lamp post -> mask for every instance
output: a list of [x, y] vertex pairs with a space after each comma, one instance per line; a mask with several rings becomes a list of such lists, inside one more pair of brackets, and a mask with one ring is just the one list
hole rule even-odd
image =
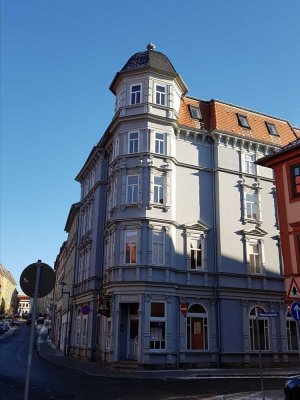
[[70, 292], [68, 291], [64, 291], [64, 286], [68, 285], [66, 283], [62, 281], [60, 284], [60, 285], [62, 288], [62, 297], [65, 293], [66, 294], [68, 295], [67, 310], [67, 314], [66, 327], [64, 331], [64, 355], [67, 355], [68, 353], [68, 346], [67, 348], [68, 340], [68, 332], [69, 314], [69, 308], [70, 296]]

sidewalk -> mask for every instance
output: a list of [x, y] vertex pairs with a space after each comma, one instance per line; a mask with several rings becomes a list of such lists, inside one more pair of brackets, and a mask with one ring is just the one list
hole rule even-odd
[[[37, 350], [40, 356], [48, 361], [69, 369], [75, 369], [87, 374], [101, 377], [123, 379], [183, 379], [187, 380], [192, 379], [206, 379], [219, 377], [220, 379], [246, 377], [256, 377], [260, 378], [259, 370], [254, 368], [240, 369], [198, 369], [176, 370], [119, 370], [102, 368], [95, 363], [77, 359], [63, 355], [61, 351], [58, 351], [48, 337], [46, 328], [42, 327], [39, 331], [37, 343]], [[246, 393], [241, 393], [202, 398], [204, 400], [255, 400], [262, 399], [261, 392], [248, 392]], [[300, 375], [300, 369], [287, 370], [279, 368], [268, 368], [263, 371], [265, 378], [271, 377], [275, 377], [287, 379], [290, 377]], [[284, 400], [283, 387], [282, 390], [269, 391], [265, 391], [265, 400]]]

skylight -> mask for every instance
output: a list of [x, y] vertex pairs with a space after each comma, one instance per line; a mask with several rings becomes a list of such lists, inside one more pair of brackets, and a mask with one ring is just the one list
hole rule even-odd
[[266, 121], [266, 125], [268, 129], [269, 133], [270, 134], [275, 136], [279, 136], [279, 134], [278, 133], [275, 125], [271, 123], [267, 122]]
[[189, 105], [189, 107], [192, 118], [197, 119], [202, 119], [202, 117], [199, 107], [195, 106]]
[[237, 114], [239, 125], [246, 128], [250, 128], [249, 121], [248, 123], [247, 117], [241, 114]]

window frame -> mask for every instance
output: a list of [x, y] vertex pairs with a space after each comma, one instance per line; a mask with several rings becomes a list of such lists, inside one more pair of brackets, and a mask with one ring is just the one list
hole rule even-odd
[[[167, 85], [163, 83], [155, 83], [155, 104], [163, 106], [166, 106], [167, 94]], [[164, 90], [163, 92], [158, 90], [158, 87], [160, 87], [164, 88]]]
[[[130, 174], [126, 176], [126, 203], [129, 204], [136, 204], [138, 203], [139, 187], [139, 175], [137, 174]], [[137, 178], [137, 183], [129, 184], [129, 179], [135, 177]], [[131, 199], [129, 199], [129, 187], [133, 187], [133, 189], [131, 195]], [[136, 201], [134, 201], [135, 193], [136, 190]]]
[[[190, 261], [189, 260], [190, 265], [190, 269], [193, 271], [204, 271], [204, 238], [202, 237], [197, 238], [193, 237], [191, 237], [189, 241], [189, 245], [190, 245], [189, 249]], [[201, 267], [199, 268], [198, 269], [197, 264], [198, 256], [196, 259], [195, 268], [192, 267], [192, 252], [196, 252], [197, 256], [200, 251]], [[192, 248], [192, 242], [197, 242], [197, 247], [196, 249]], [[198, 246], [198, 242], [200, 242], [200, 243], [201, 248], [199, 252]]]
[[[287, 311], [286, 316], [286, 329], [287, 343], [288, 351], [299, 351], [298, 331], [297, 326], [297, 322], [298, 321], [294, 320], [289, 311]], [[296, 332], [296, 335], [292, 335], [292, 332], [291, 325], [295, 325], [294, 328], [294, 332]], [[296, 340], [294, 343], [293, 337], [297, 339]], [[296, 345], [296, 346], [293, 345], [297, 344]]]
[[[141, 104], [142, 102], [142, 83], [134, 83], [130, 85], [130, 105], [134, 105]], [[133, 87], [135, 86], [140, 86], [140, 90], [138, 91], [133, 91]], [[139, 101], [136, 100], [137, 94], [139, 94]], [[134, 102], [133, 99], [133, 97], [134, 98]], [[134, 97], [133, 96], [134, 94]]]
[[[155, 265], [165, 265], [165, 233], [164, 229], [153, 229], [152, 232], [152, 264]], [[155, 234], [158, 234], [161, 238], [163, 240], [159, 241], [160, 240], [155, 241]], [[157, 244], [157, 252], [156, 259], [155, 261], [155, 256], [154, 245]], [[161, 259], [161, 262], [158, 261]]]
[[266, 126], [270, 135], [275, 136], [279, 136], [279, 133], [278, 132], [275, 124], [265, 121]]
[[[166, 151], [166, 133], [164, 132], [155, 131], [154, 142], [154, 150], [155, 154], [164, 155], [165, 155]], [[157, 135], [162, 135], [163, 137], [162, 139], [158, 138]], [[158, 147], [158, 151], [156, 151], [156, 147]], [[162, 150], [161, 152], [161, 148], [162, 146]]]
[[[138, 232], [137, 230], [129, 229], [125, 231], [124, 238], [124, 264], [129, 265], [136, 265], [137, 263], [137, 259], [138, 253], [137, 249], [138, 243]], [[130, 248], [130, 261], [127, 261], [127, 244], [129, 244], [130, 243], [135, 243], [135, 262], [131, 260], [133, 260], [132, 254]], [[131, 233], [135, 233], [135, 237], [136, 239], [135, 241], [129, 240], [127, 240], [127, 235]]]
[[[260, 215], [259, 198], [259, 194], [257, 190], [253, 189], [252, 188], [250, 193], [250, 189], [246, 189], [244, 195], [244, 220], [249, 221], [253, 221], [255, 222], [260, 221]], [[254, 196], [256, 201], [252, 201], [248, 199], [247, 200], [247, 195], [252, 196]], [[250, 205], [251, 211], [251, 215], [248, 215], [248, 205]], [[255, 213], [254, 211], [252, 210], [256, 208], [256, 217], [254, 217]]]
[[[300, 183], [296, 183], [296, 177], [299, 177], [300, 180], [300, 162], [298, 166], [298, 164], [294, 164], [290, 165], [289, 169], [290, 171], [290, 181], [292, 197], [295, 198], [299, 198], [300, 196], [300, 191], [298, 194], [296, 190], [296, 189], [298, 185], [300, 189]], [[299, 170], [299, 175], [296, 175], [295, 177], [294, 171], [297, 167]]]
[[[260, 241], [261, 240], [256, 240], [252, 239], [248, 241], [247, 246], [247, 262], [249, 266], [249, 270], [248, 272], [252, 275], [262, 275], [263, 270], [262, 255], [262, 247]], [[258, 265], [254, 265], [252, 268], [251, 258], [250, 255], [258, 256]], [[250, 248], [252, 247], [252, 248], [257, 245], [258, 253], [250, 252]], [[257, 257], [253, 258], [256, 259], [256, 258]]]
[[247, 116], [243, 114], [237, 113], [238, 122], [240, 126], [247, 129], [251, 129]]
[[[254, 336], [258, 334], [257, 327], [257, 320], [256, 313], [259, 308], [263, 313], [265, 310], [257, 306], [255, 306], [250, 309], [248, 317], [249, 319], [249, 331], [250, 351], [254, 352], [259, 351], [258, 345], [256, 349], [256, 345], [258, 342], [258, 335], [256, 340]], [[263, 336], [262, 334], [261, 325], [260, 328], [260, 339], [264, 338], [263, 343], [261, 339], [260, 343], [261, 347], [261, 351], [270, 351], [270, 326], [268, 317], [258, 317], [258, 324], [263, 325]]]
[[[202, 120], [202, 115], [200, 109], [200, 107], [198, 106], [193, 105], [189, 105], [189, 110], [192, 118], [195, 119]], [[194, 111], [197, 114], [195, 115], [194, 116]]]
[[[139, 152], [139, 131], [132, 131], [128, 132], [128, 154], [135, 154]], [[137, 137], [132, 139], [131, 136], [133, 134], [137, 134]], [[132, 152], [131, 149], [131, 144], [133, 148], [132, 147]]]
[[[150, 335], [149, 336], [149, 350], [152, 352], [165, 352], [167, 348], [167, 309], [166, 302], [157, 300], [158, 301], [151, 301], [150, 303], [149, 324]], [[163, 324], [162, 334], [163, 336], [160, 340], [160, 338], [156, 339], [151, 337], [151, 323], [158, 324]], [[163, 304], [164, 306], [164, 313], [163, 317], [157, 316], [152, 316], [152, 304]], [[154, 348], [151, 348], [151, 342], [153, 342], [153, 344]], [[157, 348], [155, 343], [157, 342], [158, 346]], [[164, 344], [163, 348], [162, 344]]]
[[256, 171], [256, 167], [255, 160], [256, 162], [256, 157], [255, 153], [244, 153], [243, 156], [243, 172], [252, 175], [256, 175], [257, 169]]
[[[165, 203], [166, 181], [166, 177], [163, 175], [154, 175], [153, 178], [153, 203], [157, 205], [164, 205]], [[162, 183], [160, 184], [155, 183], [155, 178], [160, 179], [158, 178], [162, 179]]]

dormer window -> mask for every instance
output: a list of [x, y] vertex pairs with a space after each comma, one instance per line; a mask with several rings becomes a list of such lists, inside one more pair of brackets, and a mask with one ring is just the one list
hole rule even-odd
[[279, 134], [278, 133], [275, 125], [271, 123], [267, 122], [266, 121], [266, 125], [270, 135], [279, 136]]
[[163, 105], [167, 104], [166, 103], [166, 86], [157, 84], [156, 87], [156, 97], [155, 95], [156, 100], [156, 104]]
[[238, 121], [240, 126], [246, 128], [250, 129], [250, 126], [248, 120], [246, 116], [241, 114], [237, 114]]
[[192, 118], [202, 120], [202, 117], [199, 107], [195, 106], [189, 105], [189, 108]]
[[131, 103], [130, 103], [131, 105], [140, 104], [141, 102], [141, 84], [133, 84], [135, 85], [131, 85]]

